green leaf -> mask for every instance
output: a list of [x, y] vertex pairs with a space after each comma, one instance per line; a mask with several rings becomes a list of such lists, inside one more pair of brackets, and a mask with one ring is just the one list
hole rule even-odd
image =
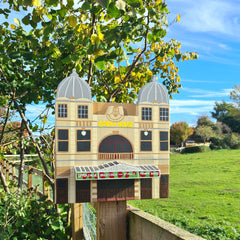
[[60, 223], [55, 221], [56, 222], [52, 222], [51, 226], [54, 231], [60, 229]]
[[94, 63], [96, 64], [95, 65], [101, 70], [105, 70], [105, 68], [106, 62], [104, 61], [99, 61]]
[[74, 1], [72, 0], [67, 0], [67, 6], [68, 8], [72, 8], [74, 4]]
[[9, 55], [10, 58], [15, 59], [22, 57], [21, 56], [20, 52], [11, 52]]
[[109, 0], [96, 0], [96, 2], [98, 2], [102, 7], [107, 8], [109, 3]]
[[112, 17], [114, 18], [118, 18], [122, 15], [121, 14], [119, 10], [116, 6], [114, 2], [111, 2], [108, 7], [107, 9], [107, 13]]

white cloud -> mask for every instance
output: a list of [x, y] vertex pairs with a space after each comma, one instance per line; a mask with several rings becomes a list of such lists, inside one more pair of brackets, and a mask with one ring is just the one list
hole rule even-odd
[[188, 97], [199, 98], [209, 98], [213, 97], [216, 98], [221, 97], [225, 97], [230, 96], [230, 92], [234, 89], [223, 89], [220, 91], [215, 91], [202, 89], [198, 89], [184, 88], [184, 91], [188, 92], [192, 94], [194, 94]]
[[229, 35], [240, 35], [239, 26], [240, 26], [239, 17], [240, 2], [236, 1], [216, 0], [200, 0], [196, 1], [188, 0], [169, 0], [170, 4], [170, 9], [175, 5], [179, 6], [179, 10], [181, 17], [180, 25], [184, 27], [188, 30], [192, 32], [204, 32], [219, 33]]

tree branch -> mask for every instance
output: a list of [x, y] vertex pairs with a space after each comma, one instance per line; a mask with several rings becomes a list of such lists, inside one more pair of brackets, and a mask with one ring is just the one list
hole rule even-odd
[[[93, 64], [90, 56], [89, 68], [88, 77], [88, 81], [87, 81], [89, 85], [91, 84], [92, 74]], [[92, 35], [94, 32], [94, 27], [96, 18], [95, 14], [93, 14], [92, 21], [91, 26], [92, 24], [92, 27], [90, 35]], [[94, 2], [93, 5], [94, 7]]]

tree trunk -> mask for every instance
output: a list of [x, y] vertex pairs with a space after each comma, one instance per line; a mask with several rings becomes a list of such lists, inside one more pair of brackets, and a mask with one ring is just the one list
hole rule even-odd
[[37, 152], [42, 164], [48, 179], [49, 183], [52, 185], [54, 184], [53, 180], [50, 174], [49, 170], [42, 153], [39, 145], [35, 140], [35, 139], [31, 131], [24, 114], [23, 113], [21, 109], [16, 100], [15, 98], [14, 100], [14, 104], [22, 120], [31, 139], [36, 148]]
[[3, 185], [4, 189], [7, 194], [10, 194], [10, 191], [8, 186], [4, 175], [2, 171], [2, 166], [0, 166], [0, 175], [1, 181]]
[[23, 182], [24, 166], [24, 124], [22, 120], [21, 124], [20, 133], [19, 139], [20, 137], [20, 162], [19, 169], [18, 184], [18, 188], [20, 192], [22, 189]]

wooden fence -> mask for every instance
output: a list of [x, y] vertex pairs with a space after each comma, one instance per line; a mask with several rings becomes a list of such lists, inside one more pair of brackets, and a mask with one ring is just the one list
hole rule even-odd
[[[53, 202], [53, 200], [50, 195], [50, 190], [51, 186], [52, 185], [48, 184], [47, 176], [43, 170], [40, 170], [31, 166], [24, 166], [24, 172], [27, 172], [27, 181], [25, 180], [24, 179], [23, 183], [27, 189], [29, 189], [37, 186], [38, 184], [35, 186], [33, 186], [33, 175], [36, 175], [40, 177], [42, 181], [42, 191], [38, 187], [37, 191], [38, 195], [43, 196], [43, 195], [47, 196], [47, 200]], [[1, 159], [0, 157], [0, 165], [2, 166], [2, 170], [4, 175], [6, 179], [11, 181], [15, 184], [18, 179], [18, 174], [16, 174], [16, 168], [19, 169], [19, 161], [13, 161], [6, 159]], [[30, 162], [33, 160], [26, 160], [24, 162]]]

